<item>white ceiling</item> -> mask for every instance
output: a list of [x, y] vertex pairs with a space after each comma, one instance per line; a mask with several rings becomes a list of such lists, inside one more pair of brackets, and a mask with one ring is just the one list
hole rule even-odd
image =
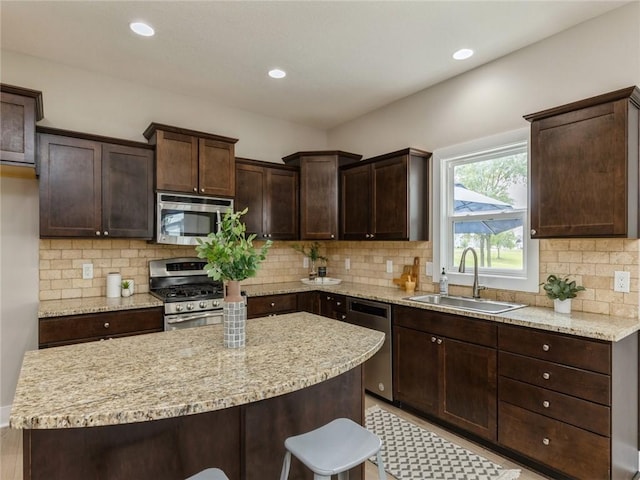
[[[185, 93], [229, 106], [323, 129], [327, 129], [509, 53], [629, 2], [625, 1], [344, 1], [229, 1], [225, 2], [203, 1], [76, 1], [1, 1], [1, 48], [101, 73], [166, 90]], [[127, 28], [130, 21], [143, 20], [155, 27], [156, 35], [150, 38], [137, 37]], [[463, 62], [451, 59], [452, 52], [462, 47], [474, 48], [476, 55]], [[288, 71], [286, 79], [278, 81], [267, 77], [267, 70], [276, 66]]]

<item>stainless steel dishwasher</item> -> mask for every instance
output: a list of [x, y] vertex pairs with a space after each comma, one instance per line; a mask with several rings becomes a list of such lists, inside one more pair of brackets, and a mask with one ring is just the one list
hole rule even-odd
[[380, 350], [364, 364], [364, 383], [365, 389], [388, 400], [393, 402], [392, 364], [391, 317], [391, 308], [388, 304], [348, 297], [346, 318], [343, 317], [346, 322], [385, 333], [385, 340]]

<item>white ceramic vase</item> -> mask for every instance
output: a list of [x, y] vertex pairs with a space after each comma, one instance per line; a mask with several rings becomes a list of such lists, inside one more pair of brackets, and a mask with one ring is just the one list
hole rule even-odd
[[556, 313], [560, 313], [567, 314], [571, 313], [571, 299], [569, 298], [565, 300], [554, 299], [554, 309]]

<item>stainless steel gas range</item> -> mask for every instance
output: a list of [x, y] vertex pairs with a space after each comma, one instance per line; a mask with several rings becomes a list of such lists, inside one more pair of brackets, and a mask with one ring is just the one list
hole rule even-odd
[[206, 261], [196, 257], [185, 257], [160, 260], [153, 260], [149, 262], [150, 289], [151, 294], [164, 301], [164, 330], [171, 330], [222, 323], [223, 313], [222, 303], [224, 294], [222, 282], [216, 282], [206, 275], [204, 268]]

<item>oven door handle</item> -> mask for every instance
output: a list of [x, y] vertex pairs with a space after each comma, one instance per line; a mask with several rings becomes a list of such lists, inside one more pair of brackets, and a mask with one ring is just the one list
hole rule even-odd
[[219, 312], [198, 314], [187, 316], [181, 316], [174, 319], [167, 320], [167, 324], [177, 324], [185, 322], [199, 319], [203, 318], [216, 317], [222, 317], [223, 315], [222, 311]]

